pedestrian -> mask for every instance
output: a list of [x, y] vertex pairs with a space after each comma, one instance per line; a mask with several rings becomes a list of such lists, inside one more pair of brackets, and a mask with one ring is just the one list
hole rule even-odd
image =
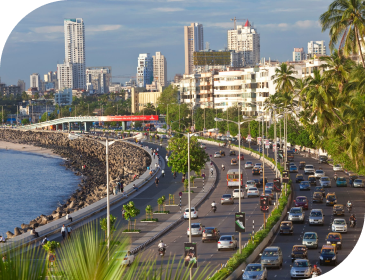
[[155, 162], [155, 168], [159, 167], [158, 166], [157, 162], [156, 164]]
[[159, 148], [157, 148], [156, 150], [158, 153], [159, 149]]
[[159, 180], [157, 176], [155, 180], [156, 187], [158, 187]]
[[162, 172], [162, 175], [164, 178], [165, 174], [164, 170], [160, 171]]
[[182, 183], [184, 183], [185, 179], [185, 174], [183, 174], [182, 177]]
[[133, 189], [137, 191], [139, 190], [138, 187], [137, 188], [135, 184], [133, 184]]
[[61, 230], [61, 234], [64, 241], [65, 238], [67, 229], [63, 223]]
[[152, 176], [153, 172], [152, 173], [152, 169], [149, 173], [150, 176]]
[[151, 167], [147, 166], [147, 170], [150, 170], [150, 168]]
[[175, 170], [173, 174], [174, 179], [176, 179], [176, 176], [177, 174]]
[[157, 168], [160, 168], [160, 166], [161, 165], [157, 164]]
[[117, 188], [114, 184], [113, 191], [113, 195], [116, 195], [117, 193]]
[[42, 246], [46, 244], [49, 240], [48, 241], [47, 234], [42, 241], [41, 244]]
[[69, 225], [67, 227], [68, 238], [71, 238], [72, 227]]
[[154, 152], [153, 157], [155, 159], [156, 154]]
[[123, 207], [121, 211], [122, 213], [122, 218], [124, 218], [125, 211]]
[[6, 242], [5, 238], [0, 235], [0, 243], [5, 243]]
[[66, 218], [66, 220], [70, 220], [72, 223], [72, 217], [68, 214], [70, 213], [67, 213]]

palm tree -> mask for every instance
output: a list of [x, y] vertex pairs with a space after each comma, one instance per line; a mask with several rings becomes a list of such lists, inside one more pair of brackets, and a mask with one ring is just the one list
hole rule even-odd
[[343, 43], [343, 49], [345, 55], [360, 53], [363, 68], [365, 65], [359, 36], [360, 37], [364, 37], [365, 11], [364, 0], [336, 0], [331, 3], [327, 11], [320, 16], [320, 22], [322, 26], [322, 32], [330, 28], [330, 48], [332, 51], [341, 37], [340, 48]]
[[281, 63], [279, 67], [280, 68], [275, 69], [275, 75], [272, 76], [272, 79], [275, 79], [273, 84], [276, 84], [276, 90], [278, 91], [282, 91], [293, 92], [294, 90], [294, 85], [296, 81], [296, 78], [291, 75], [295, 74], [294, 67], [293, 65], [289, 65], [285, 63]]

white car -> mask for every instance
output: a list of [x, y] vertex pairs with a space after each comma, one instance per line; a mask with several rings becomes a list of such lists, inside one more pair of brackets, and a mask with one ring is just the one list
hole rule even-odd
[[116, 259], [119, 261], [121, 261], [121, 265], [131, 265], [134, 261], [135, 257], [130, 251], [126, 251], [124, 250], [122, 251], [118, 251], [114, 254], [116, 254]]
[[214, 154], [214, 158], [221, 158], [221, 156], [220, 152], [215, 152]]
[[[198, 211], [194, 208], [196, 207], [191, 207], [191, 218], [193, 219], [197, 219], [198, 217]], [[184, 212], [184, 219], [189, 219], [189, 208], [186, 208]]]
[[206, 148], [206, 145], [203, 143], [201, 143], [200, 147], [202, 148]]
[[[239, 189], [234, 189], [232, 193], [233, 198], [239, 198]], [[245, 189], [241, 188], [241, 198], [244, 198], [244, 190]]]
[[[201, 236], [203, 231], [203, 227], [201, 223], [191, 223], [191, 229], [192, 227], [191, 235], [194, 236]], [[188, 227], [187, 232], [187, 236], [188, 238], [190, 234], [190, 230]]]
[[253, 168], [253, 163], [249, 161], [245, 163], [245, 168]]
[[305, 165], [304, 170], [304, 174], [314, 174], [315, 170], [314, 171], [314, 166], [312, 165], [307, 165], [309, 164]]
[[258, 168], [262, 168], [262, 163], [255, 163], [255, 167], [254, 165], [255, 169], [257, 167]]
[[314, 175], [316, 178], [320, 178], [325, 176], [325, 172], [322, 170], [316, 170], [314, 174]]
[[340, 218], [338, 219], [334, 219], [332, 225], [332, 232], [347, 232], [347, 224], [345, 219], [340, 219]]
[[221, 236], [217, 244], [217, 248], [219, 252], [220, 250], [221, 249], [230, 249], [234, 250], [237, 249], [237, 243], [238, 243], [236, 238], [232, 235], [225, 235]]
[[259, 197], [259, 190], [255, 187], [249, 187], [247, 191], [247, 197], [254, 196]]
[[333, 166], [333, 171], [343, 171], [342, 166], [339, 164], [337, 164]]
[[248, 180], [246, 183], [245, 187], [246, 191], [247, 191], [249, 187], [256, 187], [256, 181], [252, 180]]

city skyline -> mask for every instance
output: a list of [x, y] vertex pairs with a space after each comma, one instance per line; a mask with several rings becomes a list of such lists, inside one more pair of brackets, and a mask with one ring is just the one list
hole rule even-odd
[[[314, 5], [307, 5], [308, 1], [293, 3], [287, 0], [271, 1], [248, 1], [244, 7], [237, 6], [238, 1], [218, 1], [210, 3], [202, 0], [198, 3], [187, 1], [90, 1], [86, 7], [83, 2], [73, 1], [55, 2], [37, 9], [26, 16], [14, 29], [6, 43], [1, 58], [0, 76], [5, 84], [16, 84], [19, 79], [27, 81], [32, 73], [39, 73], [41, 77], [49, 71], [56, 71], [57, 63], [64, 63], [64, 43], [63, 22], [65, 18], [83, 18], [85, 25], [85, 51], [87, 59], [86, 67], [97, 65], [109, 65], [113, 67], [113, 75], [127, 75], [134, 76], [136, 61], [140, 53], [151, 53], [162, 52], [168, 61], [167, 80], [172, 80], [176, 73], [184, 74], [184, 27], [198, 21], [204, 26], [204, 43], [209, 42], [210, 48], [218, 50], [227, 47], [227, 31], [233, 28], [232, 18], [248, 19], [259, 32], [261, 40], [261, 56], [282, 61], [292, 60], [292, 52], [294, 47], [307, 45], [309, 41], [323, 40], [328, 44], [328, 33], [322, 33], [318, 23], [319, 16], [328, 6], [331, 0], [310, 0]], [[127, 79], [113, 79], [113, 82], [125, 82]], [[237, 24], [244, 24], [243, 20], [237, 20]]]

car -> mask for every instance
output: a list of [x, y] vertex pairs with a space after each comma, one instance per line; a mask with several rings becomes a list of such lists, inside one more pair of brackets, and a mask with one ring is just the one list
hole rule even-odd
[[329, 264], [337, 265], [337, 246], [329, 245], [323, 245], [321, 249], [319, 258], [320, 262], [319, 263], [320, 265]]
[[267, 182], [265, 185], [265, 190], [268, 189], [272, 190], [273, 192], [274, 184], [273, 182]]
[[342, 247], [342, 235], [340, 233], [334, 232], [330, 232], [326, 237], [326, 241], [327, 245], [332, 245], [337, 247], [337, 249], [341, 249]]
[[289, 168], [289, 172], [292, 173], [297, 173], [298, 171], [298, 170], [297, 166], [293, 165], [292, 164]]
[[308, 248], [318, 248], [318, 234], [315, 232], [305, 232], [303, 236], [302, 243], [304, 245]]
[[220, 237], [220, 231], [215, 227], [205, 227], [202, 234], [202, 243], [204, 243], [206, 241], [214, 241], [218, 242], [218, 241]]
[[232, 158], [231, 161], [231, 165], [237, 165], [238, 164], [236, 159], [234, 158]]
[[214, 154], [214, 158], [221, 158], [221, 153], [219, 152], [215, 152]]
[[304, 223], [305, 219], [305, 214], [302, 208], [303, 207], [292, 207], [288, 213], [288, 220], [294, 222], [299, 222]]
[[291, 234], [292, 236], [293, 232], [293, 228], [294, 230], [293, 223], [290, 221], [283, 221], [282, 223], [281, 221], [279, 233], [282, 234]]
[[304, 190], [308, 190], [312, 189], [310, 187], [309, 181], [301, 181], [299, 187], [300, 191]]
[[297, 196], [295, 200], [294, 199], [295, 207], [301, 207], [306, 210], [308, 210], [308, 200], [306, 196]]
[[333, 205], [337, 204], [337, 198], [335, 193], [328, 193], [326, 197], [326, 205]]
[[260, 175], [260, 169], [256, 167], [255, 166], [252, 170], [252, 174], [255, 175]]
[[233, 142], [237, 141], [237, 138], [236, 137], [232, 137], [231, 140]]
[[331, 187], [331, 181], [329, 177], [325, 176], [323, 177], [321, 177], [319, 181], [320, 185], [320, 186], [327, 187]]
[[121, 265], [128, 265], [128, 266], [132, 264], [133, 263], [135, 259], [135, 255], [133, 254], [128, 250], [124, 250], [120, 251], [116, 251], [115, 254], [116, 260], [121, 261]]
[[306, 259], [308, 258], [307, 253], [307, 247], [303, 245], [295, 245], [292, 247], [291, 258], [291, 259], [293, 263], [295, 259]]
[[[202, 231], [202, 229], [203, 227], [201, 223], [191, 223], [191, 229], [192, 227], [191, 234], [193, 236], [202, 236], [203, 229]], [[190, 230], [188, 227], [187, 232], [187, 236], [188, 238], [190, 234]]]
[[360, 187], [363, 188], [364, 186], [364, 181], [361, 179], [356, 179], [353, 181], [353, 185], [354, 189], [356, 186], [356, 188]]
[[[197, 219], [198, 217], [198, 211], [194, 208], [196, 207], [191, 207], [191, 219]], [[189, 219], [189, 208], [186, 208], [184, 212], [184, 218], [185, 220]]]
[[221, 136], [221, 141], [226, 141], [227, 140], [227, 136]]
[[314, 171], [314, 166], [312, 165], [307, 164], [306, 166], [305, 164], [304, 170], [304, 174], [314, 174], [315, 170]]
[[216, 140], [217, 139], [218, 140], [222, 140], [222, 136], [217, 136]]
[[309, 225], [324, 225], [324, 216], [322, 209], [312, 209], [309, 216]]
[[250, 187], [256, 187], [256, 181], [252, 180], [248, 180], [246, 183], [245, 188], [247, 192], [247, 189]]
[[294, 265], [291, 265], [290, 275], [292, 279], [299, 278], [312, 278], [312, 266], [309, 261], [308, 259], [296, 259], [293, 264]]
[[316, 170], [314, 173], [314, 175], [316, 178], [320, 178], [324, 176], [325, 176], [325, 172], [322, 170]]
[[221, 205], [226, 204], [234, 204], [234, 202], [233, 198], [231, 194], [223, 194], [221, 200]]
[[222, 150], [219, 151], [219, 152], [222, 157], [224, 157], [225, 156], [225, 152]]
[[219, 240], [217, 244], [217, 250], [219, 251], [222, 249], [230, 249], [234, 250], [237, 249], [238, 245], [237, 243], [238, 243], [237, 239], [232, 235], [222, 235]]
[[314, 190], [314, 192], [321, 192], [324, 198], [326, 196], [325, 189], [321, 186], [316, 186]]
[[290, 166], [295, 166], [295, 163], [294, 162], [290, 162], [289, 165]]
[[255, 187], [249, 187], [247, 191], [247, 197], [251, 197], [254, 196], [259, 197], [259, 192], [257, 188]]
[[265, 267], [281, 267], [283, 262], [283, 255], [281, 250], [280, 247], [275, 246], [271, 246], [265, 248], [261, 254], [260, 252], [261, 260], [261, 265], [263, 265]]
[[257, 168], [262, 169], [262, 163], [255, 163], [254, 168]]
[[317, 202], [322, 203], [323, 201], [323, 196], [322, 192], [315, 192], [313, 193], [312, 202]]
[[298, 183], [302, 181], [304, 181], [304, 177], [303, 174], [297, 174], [296, 177], [295, 181], [297, 182], [295, 183]]
[[327, 163], [328, 161], [328, 157], [325, 155], [320, 155], [319, 158], [319, 163]]
[[299, 164], [299, 169], [302, 170], [303, 170], [306, 164], [305, 161], [301, 161]]
[[316, 186], [317, 182], [316, 177], [314, 175], [310, 175], [309, 177], [308, 175], [308, 180], [311, 186], [314, 186], [312, 185]]
[[338, 177], [336, 181], [336, 187], [347, 187], [347, 181], [345, 177]]
[[237, 153], [233, 150], [230, 150], [229, 155], [231, 156], [235, 156], [236, 154]]
[[245, 168], [253, 168], [253, 163], [251, 161], [247, 161], [245, 164]]
[[271, 199], [272, 201], [274, 198], [273, 191], [269, 189], [265, 189], [264, 194], [266, 195], [264, 196], [269, 196]]
[[206, 144], [202, 143], [201, 142], [200, 148], [205, 149], [206, 148]]
[[340, 164], [337, 164], [333, 165], [333, 171], [343, 171], [342, 166]]
[[335, 204], [333, 207], [333, 211], [332, 211], [334, 216], [344, 215], [345, 212], [344, 207], [342, 204]]
[[260, 263], [252, 263], [248, 264], [243, 272], [242, 278], [243, 280], [250, 279], [266, 280], [267, 278], [267, 269]]
[[242, 154], [239, 156], [238, 154], [237, 158], [239, 161], [239, 157], [241, 160], [244, 160], [244, 155]]
[[337, 218], [333, 220], [331, 228], [332, 232], [342, 232], [347, 233], [347, 224], [345, 219], [341, 218]]
[[[264, 183], [263, 185], [263, 178], [260, 178], [259, 180], [259, 184], [258, 182], [257, 187], [261, 187], [259, 188], [263, 187]], [[265, 176], [265, 181], [264, 179], [265, 184], [269, 182], [268, 181], [266, 177]]]
[[[232, 193], [233, 198], [239, 198], [239, 189], [234, 189]], [[244, 198], [244, 190], [245, 189], [241, 188], [241, 198]]]

